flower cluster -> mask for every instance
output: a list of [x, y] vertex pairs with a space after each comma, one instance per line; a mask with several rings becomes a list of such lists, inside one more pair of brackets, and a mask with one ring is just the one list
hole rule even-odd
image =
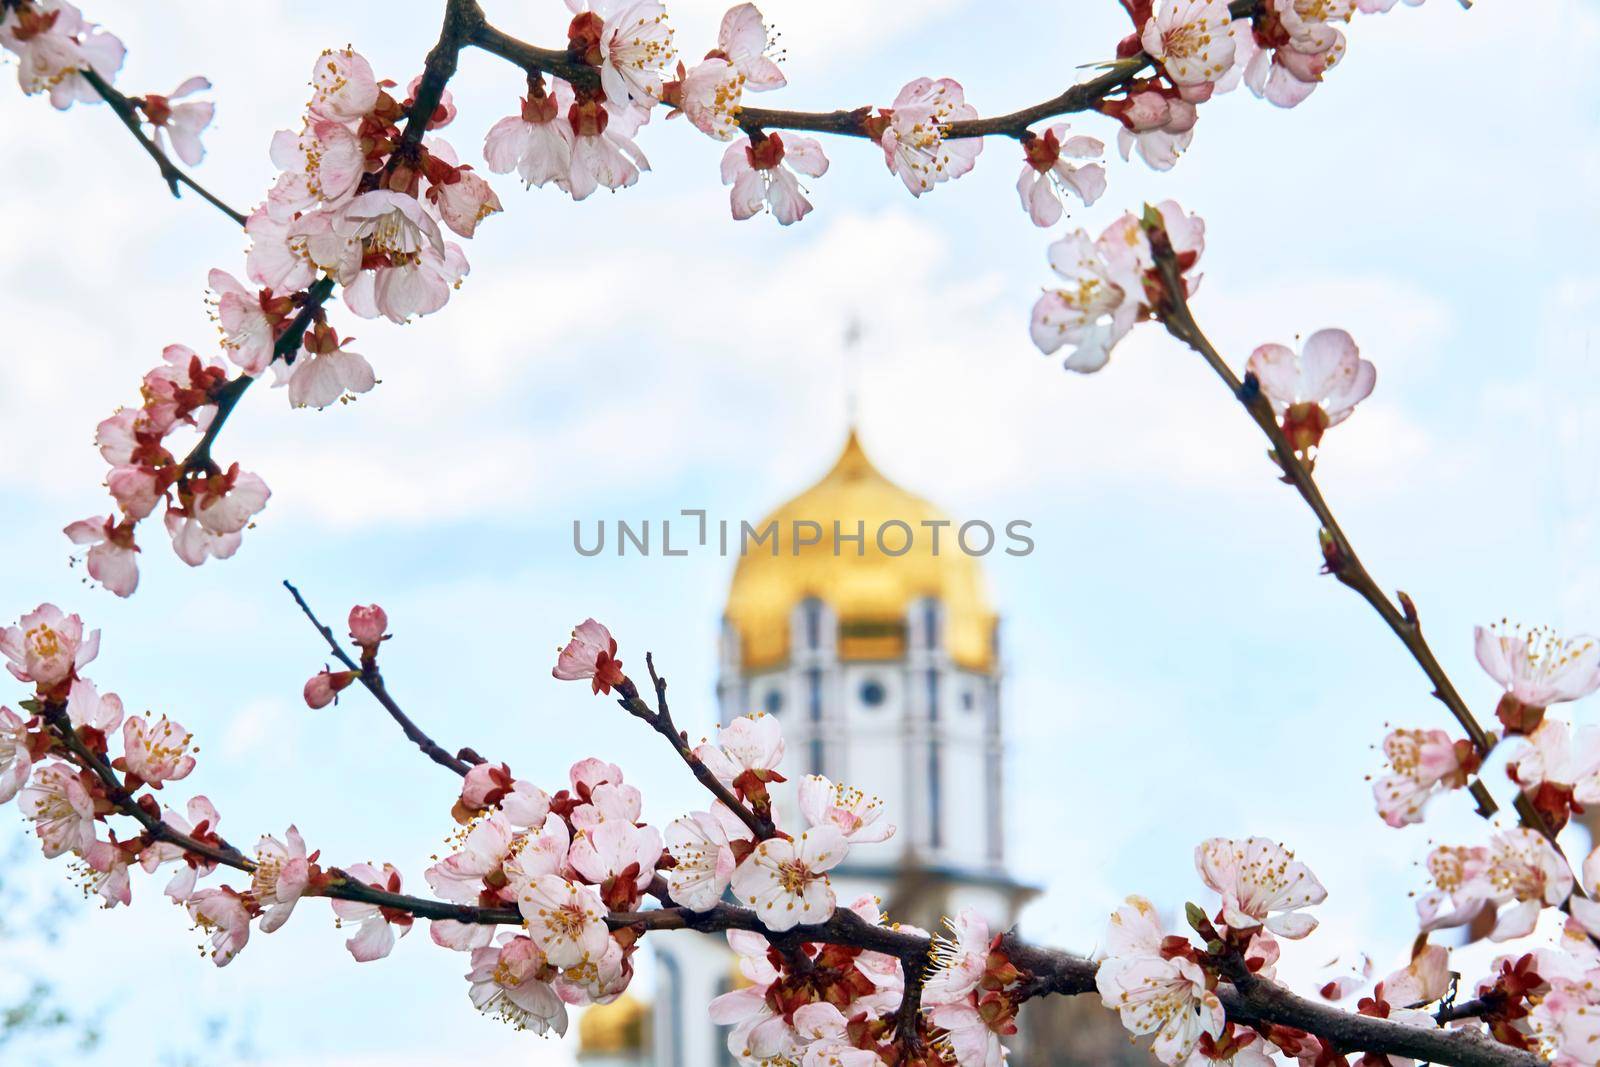
[[[415, 101], [395, 99], [359, 54], [346, 50], [322, 55], [312, 71], [314, 92], [300, 133], [282, 131], [273, 139], [272, 158], [282, 173], [245, 226], [251, 242], [246, 264], [251, 287], [221, 269], [209, 274], [223, 351], [242, 374], [234, 380], [223, 363], [178, 344], [164, 350], [163, 363], [144, 377], [141, 407], [123, 408], [99, 425], [96, 441], [110, 468], [106, 481], [119, 513], [75, 522], [65, 530], [75, 544], [88, 545], [88, 574], [120, 596], [131, 595], [138, 583], [136, 525], [159, 507], [177, 555], [192, 567], [237, 552], [243, 532], [270, 497], [262, 479], [233, 465], [224, 471], [210, 460], [208, 431], [248, 380], [272, 370], [295, 406], [323, 407], [374, 386], [373, 368], [327, 322], [321, 306], [332, 283], [343, 285], [346, 303], [356, 314], [400, 321], [441, 308], [468, 268], [458, 245], [444, 240], [441, 227], [469, 237], [482, 217], [500, 209], [495, 193], [441, 139], [406, 138], [399, 126]], [[193, 78], [169, 97], [143, 96], [137, 106], [186, 161], [199, 159], [199, 131], [211, 117], [210, 104], [170, 102], [206, 85]], [[170, 448], [170, 438], [184, 428], [207, 436], [181, 461]], [[455, 112], [446, 94], [426, 122], [430, 129], [447, 124]]]
[[[1168, 299], [1157, 265], [1149, 227], [1131, 213], [1119, 217], [1095, 239], [1080, 229], [1049, 246], [1050, 264], [1061, 280], [1057, 288], [1047, 289], [1033, 306], [1031, 337], [1043, 353], [1050, 354], [1067, 345], [1073, 349], [1064, 363], [1067, 369], [1087, 374], [1105, 367], [1113, 347], [1140, 321], [1151, 317]], [[1191, 274], [1204, 248], [1205, 225], [1199, 217], [1186, 214], [1176, 202], [1168, 200], [1152, 209], [1159, 222], [1151, 224], [1164, 235], [1181, 269], [1186, 287], [1192, 290], [1199, 278]]]
[[1231, 980], [1239, 970], [1265, 978], [1272, 976], [1280, 950], [1277, 938], [1300, 939], [1314, 931], [1317, 921], [1300, 909], [1323, 902], [1327, 893], [1313, 873], [1281, 845], [1264, 838], [1213, 838], [1196, 847], [1195, 863], [1202, 880], [1222, 901], [1213, 918], [1190, 904], [1190, 922], [1206, 942], [1202, 948], [1183, 936], [1167, 935], [1154, 906], [1144, 897], [1132, 896], [1112, 915], [1100, 952], [1096, 981], [1103, 1003], [1120, 1014], [1124, 1026], [1134, 1035], [1153, 1034], [1152, 1052], [1167, 1065], [1228, 1059], [1235, 1063], [1271, 1063], [1262, 1046], [1276, 1044], [1285, 1053], [1297, 1055], [1286, 1034], [1235, 1029], [1215, 992], [1219, 980]]
[[[197, 765], [192, 734], [170, 718], [128, 714], [116, 693], [103, 693], [81, 672], [98, 654], [99, 631], [86, 632], [81, 619], [46, 603], [0, 634], [0, 649], [14, 678], [33, 687], [33, 695], [20, 703], [24, 714], [0, 706], [0, 804], [15, 799], [48, 858], [70, 856], [87, 893], [98, 895], [108, 908], [132, 902], [131, 872], [174, 868], [164, 893], [187, 911], [210, 942], [210, 954], [218, 965], [226, 965], [248, 941], [251, 923], [259, 918], [264, 932], [282, 925], [300, 897], [325, 877], [293, 826], [285, 843], [267, 836], [257, 847], [257, 860], [251, 864], [218, 837], [219, 813], [206, 796], [193, 796], [180, 810], [159, 801], [163, 788], [188, 777]], [[254, 871], [250, 888], [241, 891], [225, 887], [200, 887], [200, 881], [217, 871], [219, 857], [234, 857]], [[119, 838], [110, 821], [113, 815], [134, 816], [141, 823], [135, 837]]]
[[1245, 83], [1257, 95], [1281, 107], [1292, 107], [1306, 99], [1345, 52], [1346, 44], [1340, 25], [1349, 22], [1356, 11], [1379, 12], [1395, 6], [1391, 0], [1261, 0], [1249, 17], [1234, 18], [1227, 0], [1162, 0], [1158, 10], [1155, 0], [1121, 0], [1135, 27], [1117, 48], [1119, 58], [1147, 57], [1156, 66], [1153, 76], [1134, 78], [1123, 91], [1100, 102], [1097, 109], [1120, 122], [1119, 147], [1125, 160], [1135, 150], [1153, 169], [1169, 170], [1192, 142], [1200, 105]]
[[[121, 409], [99, 427], [115, 511], [72, 523], [65, 532], [86, 551], [89, 576], [124, 597], [139, 583], [137, 524], [159, 507], [176, 552], [190, 566], [231, 555], [269, 494], [257, 476], [212, 462], [213, 438], [244, 388], [269, 370], [294, 407], [322, 408], [370, 392], [377, 380], [372, 365], [327, 319], [324, 306], [336, 285], [356, 315], [399, 323], [440, 310], [469, 271], [465, 253], [446, 233], [467, 239], [502, 204], [492, 187], [437, 133], [457, 112], [438, 72], [413, 79], [402, 94], [352, 48], [326, 51], [312, 66], [312, 94], [299, 129], [278, 131], [269, 154], [279, 172], [264, 201], [244, 219], [250, 242], [243, 279], [219, 268], [208, 275], [226, 363], [174, 344], [144, 380], [141, 407]], [[518, 174], [528, 186], [553, 184], [576, 199], [633, 185], [650, 164], [634, 139], [660, 105], [727, 147], [720, 164], [734, 219], [768, 212], [786, 226], [813, 210], [803, 179], [822, 177], [830, 164], [819, 141], [784, 129], [786, 113], [747, 111], [744, 95], [786, 86], [775, 35], [754, 3], [740, 3], [725, 12], [712, 47], [692, 67], [677, 61], [673, 32], [660, 0], [567, 0], [572, 12], [560, 76], [531, 66], [520, 106], [489, 129], [482, 150], [489, 171]], [[1123, 157], [1135, 149], [1156, 169], [1169, 168], [1192, 138], [1199, 105], [1243, 82], [1285, 107], [1301, 101], [1344, 52], [1342, 25], [1356, 12], [1392, 8], [1387, 0], [1263, 0], [1241, 19], [1221, 0], [1122, 0], [1133, 24], [1109, 68], [1124, 75], [1082, 104], [1117, 120]], [[1092, 205], [1106, 188], [1102, 141], [1057, 123], [1038, 129], [982, 122], [956, 79], [919, 77], [903, 86], [889, 106], [834, 113], [829, 123], [795, 125], [863, 136], [881, 148], [887, 167], [915, 197], [971, 171], [989, 133], [1016, 134], [1024, 155], [1016, 187], [1021, 207], [1039, 227], [1059, 223], [1069, 197]], [[1047, 291], [1034, 308], [1032, 338], [1047, 354], [1070, 345], [1069, 369], [1095, 371], [1134, 323], [1163, 310], [1147, 235], [1127, 216], [1092, 241], [1081, 229], [1051, 245], [1051, 262], [1066, 284]], [[125, 49], [64, 0], [8, 0], [0, 6], [0, 44], [17, 56], [23, 90], [48, 93], [58, 108], [107, 96]], [[1250, 361], [1299, 448], [1309, 448], [1371, 390], [1374, 374], [1343, 333], [1322, 331], [1298, 359], [1281, 346], [1263, 346]], [[129, 125], [148, 124], [151, 150], [197, 165], [213, 105], [189, 98], [211, 84], [193, 76], [169, 93], [119, 98]], [[1168, 237], [1188, 270], [1202, 245], [1200, 224], [1179, 214], [1165, 219]], [[189, 428], [202, 435], [181, 461], [170, 449], [170, 435]]]
[[113, 81], [125, 58], [126, 48], [117, 37], [84, 19], [80, 9], [66, 0], [24, 0], [0, 5], [0, 46], [16, 56], [19, 85], [25, 94], [47, 93], [53, 106], [64, 111], [75, 102], [98, 102], [102, 98], [83, 72], [91, 71], [108, 84]]
[[[726, 1046], [736, 1062], [753, 1067], [777, 1062], [816, 1066], [877, 1067], [893, 1045], [895, 1018], [906, 990], [902, 962], [894, 956], [846, 946], [816, 942], [785, 942], [781, 949], [757, 933], [730, 930], [727, 941], [736, 954], [744, 985], [713, 1000], [710, 1011], [712, 1023], [731, 1027]], [[866, 896], [850, 905], [848, 910], [871, 927], [885, 924], [876, 900]], [[898, 924], [891, 928], [908, 934], [921, 932]]]
[[1001, 935], [991, 936], [987, 923], [975, 912], [967, 910], [948, 923], [949, 935], [935, 940], [934, 969], [925, 984], [922, 1002], [930, 1023], [941, 1031], [941, 1040], [959, 1064], [969, 1067], [1000, 1067], [1007, 1056], [1000, 1038], [1017, 1033], [1016, 1015], [1022, 999], [1018, 988], [1025, 974], [1010, 961]]
[[[220, 813], [206, 796], [163, 804], [166, 791], [196, 771], [194, 739], [170, 718], [133, 715], [81, 673], [98, 654], [99, 634], [50, 604], [0, 632], [0, 651], [12, 676], [33, 690], [19, 712], [0, 707], [0, 803], [15, 799], [48, 857], [69, 856], [87, 889], [111, 907], [131, 902], [133, 871], [170, 870], [164, 893], [188, 913], [219, 967], [290, 920], [306, 897], [327, 897], [356, 962], [383, 960], [423, 915], [435, 945], [466, 954], [469, 998], [478, 1009], [524, 1030], [564, 1033], [570, 1007], [610, 1002], [629, 986], [640, 941], [653, 927], [695, 925], [694, 916], [722, 909], [711, 928], [726, 928], [746, 984], [712, 1003], [712, 1021], [731, 1028], [727, 1046], [738, 1063], [863, 1067], [902, 1063], [914, 1047], [925, 1064], [1001, 1067], [1023, 1002], [1049, 989], [1016, 960], [1015, 943], [966, 910], [939, 937], [886, 921], [870, 896], [839, 909], [828, 875], [854, 845], [884, 841], [894, 833], [877, 800], [816, 775], [797, 783], [799, 826], [784, 830], [774, 818], [785, 745], [774, 717], [736, 718], [711, 741], [678, 750], [717, 799], [658, 830], [643, 820], [643, 798], [618, 766], [598, 758], [579, 760], [553, 795], [499, 763], [462, 753], [449, 850], [423, 873], [433, 899], [406, 896], [401, 871], [391, 863], [327, 867], [294, 826], [243, 854], [220, 835]], [[1274, 978], [1282, 942], [1311, 935], [1326, 890], [1306, 865], [1269, 838], [1207, 839], [1195, 851], [1195, 866], [1217, 905], [1187, 911], [1200, 942], [1166, 933], [1151, 902], [1134, 896], [1113, 915], [1093, 977], [1102, 1001], [1167, 1064], [1270, 1064], [1279, 1054], [1308, 1063], [1340, 1062], [1326, 1038], [1288, 1026], [1229, 1018], [1217, 987]], [[1558, 1062], [1588, 1063], [1588, 1020], [1597, 1010], [1600, 849], [1583, 864], [1583, 895], [1560, 854], [1542, 834], [1520, 828], [1498, 834], [1487, 847], [1437, 848], [1427, 864], [1438, 888], [1418, 902], [1426, 931], [1492, 914], [1496, 941], [1529, 935], [1546, 906], [1569, 909], [1559, 949], [1502, 958], [1478, 985], [1482, 1022], [1502, 1044], [1558, 1049]], [[1405, 965], [1372, 985], [1370, 964], [1323, 983], [1324, 999], [1359, 997], [1357, 1013], [1410, 1026], [1436, 1026], [1425, 1006], [1449, 995], [1449, 953], [1423, 936]], [[590, 618], [560, 652], [553, 674], [615, 693], [634, 715], [653, 716], [622, 669], [610, 631]], [[1553, 720], [1542, 725], [1515, 762], [1519, 782], [1573, 780], [1572, 796], [1587, 796], [1591, 780], [1574, 772]], [[1469, 773], [1448, 739], [1413, 732], [1396, 741], [1390, 758], [1414, 776]], [[378, 605], [356, 606], [349, 614], [350, 646], [372, 672], [390, 621]], [[906, 967], [926, 960], [930, 968], [910, 985]], [[133, 819], [134, 835], [120, 838], [112, 823]], [[227, 870], [248, 876], [241, 885], [216, 881]]]

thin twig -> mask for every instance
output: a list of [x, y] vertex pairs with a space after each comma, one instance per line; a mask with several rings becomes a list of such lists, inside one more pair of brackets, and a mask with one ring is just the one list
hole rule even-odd
[[646, 661], [657, 696], [659, 710], [653, 709], [640, 696], [636, 685], [627, 678], [616, 688], [619, 695], [618, 704], [646, 723], [668, 740], [699, 782], [719, 801], [737, 816], [751, 832], [758, 843], [776, 835], [777, 830], [770, 816], [755, 811], [737, 798], [727, 785], [720, 781], [689, 744], [686, 737], [675, 725], [665, 700], [666, 680], [657, 674], [651, 653], [646, 652]]
[[[1336, 566], [1330, 568], [1340, 581], [1357, 592], [1372, 606], [1416, 661], [1434, 687], [1433, 695], [1443, 702], [1464, 729], [1481, 759], [1488, 755], [1494, 742], [1480, 725], [1427, 644], [1412, 598], [1402, 593], [1400, 606], [1391, 601], [1367, 570], [1321, 492], [1308, 465], [1302, 461], [1276, 419], [1269, 401], [1258, 388], [1246, 388], [1199, 326], [1188, 303], [1186, 286], [1171, 248], [1153, 244], [1167, 302], [1155, 312], [1170, 334], [1200, 354], [1241, 403], [1270, 443], [1278, 466], [1317, 518], [1338, 553]], [[1555, 831], [1519, 788], [1513, 806], [1522, 825], [1541, 834], [1570, 867], [1569, 861]], [[1474, 777], [1468, 788], [1480, 816], [1489, 820], [1500, 809], [1480, 777]], [[1587, 894], [1580, 883], [1572, 891], [1580, 897]], [[1563, 900], [1559, 910], [1570, 914], [1570, 903]], [[1591, 936], [1590, 940], [1600, 946], [1600, 938]]]
[[78, 72], [102, 98], [138, 141], [157, 166], [174, 197], [180, 197], [180, 186], [186, 186], [242, 227], [249, 221], [246, 215], [226, 203], [177, 166], [156, 142], [144, 132], [136, 106], [132, 100], [109, 84], [93, 68], [85, 67]]
[[473, 764], [443, 748], [417, 726], [402, 709], [387, 690], [380, 672], [375, 662], [365, 665], [351, 658], [339, 642], [331, 628], [321, 622], [295, 585], [285, 579], [282, 584], [314, 627], [324, 638], [333, 654], [347, 669], [359, 672], [359, 679], [362, 684], [401, 728], [406, 737], [433, 761], [463, 777], [471, 770]]
[[[1127, 86], [1155, 62], [1141, 51], [1130, 57], [1110, 63], [1106, 72], [1042, 102], [1003, 115], [950, 122], [941, 129], [945, 139], [963, 139], [999, 135], [1022, 139], [1037, 122], [1062, 115], [1093, 110], [1108, 96]], [[482, 19], [478, 22], [468, 43], [523, 68], [528, 74], [550, 73], [580, 88], [591, 89], [599, 85], [598, 69], [571, 57], [565, 50], [547, 49], [519, 40]], [[787, 129], [863, 138], [871, 136], [864, 122], [873, 110], [871, 106], [825, 111], [805, 111], [741, 106], [736, 118], [746, 132], [773, 129]], [[1234, 18], [1248, 18], [1257, 10], [1260, 0], [1233, 0], [1229, 9]]]

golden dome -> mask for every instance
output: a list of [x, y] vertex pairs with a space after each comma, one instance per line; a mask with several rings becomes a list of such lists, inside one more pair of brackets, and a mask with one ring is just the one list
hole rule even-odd
[[[789, 654], [789, 621], [794, 607], [815, 596], [830, 607], [838, 621], [841, 660], [895, 659], [905, 654], [905, 615], [915, 600], [936, 597], [944, 606], [945, 651], [957, 665], [983, 671], [993, 667], [995, 614], [988, 601], [979, 559], [962, 551], [957, 542], [957, 522], [934, 529], [921, 523], [950, 521], [938, 508], [891, 482], [871, 463], [853, 429], [836, 464], [819, 482], [772, 513], [756, 529], [736, 567], [724, 616], [738, 635], [744, 669], [760, 669], [784, 662]], [[879, 549], [879, 527], [897, 521], [911, 528], [911, 548], [902, 555], [890, 555]], [[892, 524], [883, 533], [883, 544], [893, 551], [906, 543], [906, 530]], [[822, 526], [820, 541], [794, 549], [795, 523], [802, 523], [807, 537], [816, 535], [812, 523]], [[778, 523], [779, 553], [753, 539], [774, 522]], [[864, 529], [863, 548], [853, 540], [859, 521]], [[835, 520], [843, 537], [835, 554]], [[939, 552], [933, 553], [933, 533], [938, 532]]]
[[614, 1056], [642, 1051], [645, 1047], [649, 1006], [629, 994], [625, 993], [609, 1004], [595, 1005], [586, 1008], [578, 1019], [579, 1056]]

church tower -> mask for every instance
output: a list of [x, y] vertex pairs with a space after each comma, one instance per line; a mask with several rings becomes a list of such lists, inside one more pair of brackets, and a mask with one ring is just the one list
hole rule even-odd
[[[776, 716], [783, 724], [789, 785], [775, 794], [781, 814], [794, 824], [794, 786], [805, 774], [820, 774], [878, 796], [899, 832], [884, 844], [859, 846], [831, 876], [841, 903], [876, 893], [890, 917], [933, 929], [942, 917], [973, 906], [998, 930], [1009, 927], [1030, 892], [1006, 874], [1004, 840], [1004, 741], [998, 620], [985, 592], [981, 563], [958, 544], [959, 524], [881, 474], [852, 430], [833, 468], [819, 482], [766, 517], [754, 537], [776, 522], [777, 541], [747, 542], [736, 567], [724, 614], [717, 699], [721, 724], [755, 710]], [[731, 955], [717, 938], [660, 938], [650, 1060], [656, 1067], [703, 1067], [734, 1062], [725, 1048], [726, 1031], [709, 1023], [705, 1006], [737, 979]]]

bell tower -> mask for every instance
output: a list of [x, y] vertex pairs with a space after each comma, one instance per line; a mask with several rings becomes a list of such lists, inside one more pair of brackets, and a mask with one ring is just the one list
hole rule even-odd
[[[781, 816], [795, 824], [794, 787], [805, 774], [821, 774], [879, 797], [899, 831], [883, 844], [859, 846], [831, 876], [841, 903], [874, 893], [892, 918], [930, 928], [961, 909], [975, 907], [997, 930], [1008, 928], [1031, 893], [1006, 871], [1004, 837], [1004, 728], [998, 619], [987, 596], [980, 559], [962, 550], [956, 523], [928, 502], [898, 486], [877, 470], [852, 429], [837, 460], [820, 481], [773, 512], [744, 539], [724, 612], [716, 696], [720, 724], [756, 710], [776, 716], [783, 723], [789, 784], [774, 792]], [[736, 974], [726, 947], [710, 939], [663, 939], [656, 951], [658, 981], [650, 1062], [662, 1067], [731, 1064], [723, 1031], [706, 1020], [709, 1000], [733, 987]]]

